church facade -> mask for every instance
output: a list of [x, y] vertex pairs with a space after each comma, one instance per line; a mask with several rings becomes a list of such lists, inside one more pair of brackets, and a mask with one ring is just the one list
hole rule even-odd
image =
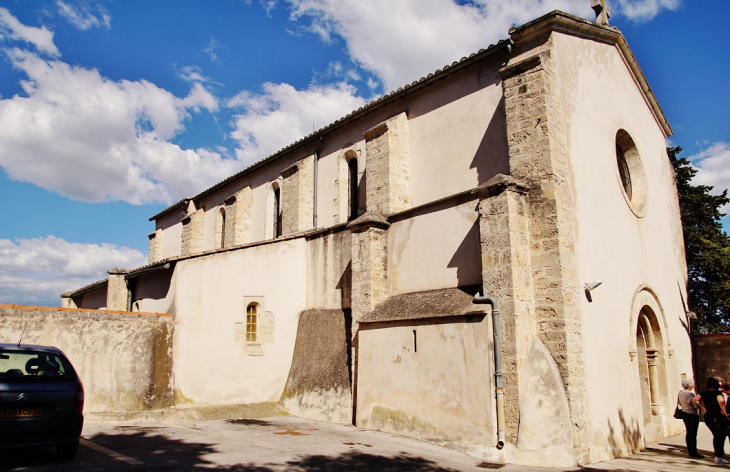
[[64, 307], [167, 313], [174, 315], [172, 374], [178, 402], [203, 405], [280, 401], [292, 414], [438, 441], [490, 460], [546, 466], [584, 465], [641, 450], [646, 442], [677, 433], [683, 426], [671, 416], [682, 376], [692, 376], [684, 249], [674, 174], [664, 146], [671, 129], [619, 30], [556, 11], [510, 31], [510, 39], [460, 59], [375, 101], [191, 198], [186, 198], [152, 217], [156, 229], [149, 237], [149, 265], [135, 269], [109, 269], [109, 278], [62, 295]]

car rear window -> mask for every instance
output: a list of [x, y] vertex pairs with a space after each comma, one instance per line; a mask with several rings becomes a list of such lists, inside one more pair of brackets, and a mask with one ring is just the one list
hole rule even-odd
[[25, 382], [48, 381], [71, 380], [75, 378], [75, 374], [69, 362], [62, 355], [29, 349], [17, 350], [0, 350], [0, 382]]

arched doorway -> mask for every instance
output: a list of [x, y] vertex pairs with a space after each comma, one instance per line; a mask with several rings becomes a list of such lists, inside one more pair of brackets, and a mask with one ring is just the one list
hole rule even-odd
[[668, 412], [669, 392], [668, 381], [666, 369], [667, 359], [671, 354], [670, 344], [666, 338], [666, 327], [661, 306], [653, 293], [650, 289], [644, 287], [637, 291], [632, 308], [631, 324], [632, 328], [632, 337], [630, 354], [632, 359], [636, 364], [636, 369], [638, 380], [638, 391], [634, 389], [637, 408], [640, 402], [640, 412], [636, 410], [636, 419], [643, 424], [643, 436], [645, 441], [654, 441], [666, 436], [666, 412]]
[[660, 384], [660, 370], [664, 364], [660, 356], [661, 336], [661, 331], [656, 328], [656, 316], [650, 307], [644, 305], [639, 314], [636, 329], [636, 335], [638, 359], [638, 365], [641, 390], [642, 410], [645, 424], [652, 422], [652, 416], [662, 415], [663, 411]]

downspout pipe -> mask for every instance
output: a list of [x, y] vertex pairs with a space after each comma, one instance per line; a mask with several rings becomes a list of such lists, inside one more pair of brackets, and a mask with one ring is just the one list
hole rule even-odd
[[485, 296], [478, 293], [474, 296], [473, 303], [478, 304], [489, 304], [492, 308], [492, 317], [494, 348], [494, 365], [496, 404], [496, 409], [498, 436], [498, 440], [496, 446], [498, 450], [504, 448], [505, 435], [504, 400], [504, 391], [501, 367], [501, 349], [499, 323], [499, 315], [498, 302], [496, 298], [489, 296]]
[[316, 229], [318, 224], [317, 201], [318, 203], [318, 168], [319, 152], [323, 143], [323, 138], [324, 137], [320, 136], [319, 140], [314, 152], [314, 178], [313, 201], [313, 229]]

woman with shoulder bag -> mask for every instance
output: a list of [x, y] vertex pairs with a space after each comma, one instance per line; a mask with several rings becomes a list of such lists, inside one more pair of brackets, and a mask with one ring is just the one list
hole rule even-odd
[[704, 410], [704, 422], [713, 434], [713, 443], [715, 462], [722, 464], [728, 464], [728, 461], [724, 459], [724, 444], [728, 428], [728, 419], [725, 407], [725, 399], [720, 389], [720, 383], [715, 377], [709, 377], [706, 382], [706, 390], [692, 398], [692, 402], [699, 411]]
[[694, 383], [693, 379], [686, 378], [681, 381], [683, 389], [678, 392], [678, 403], [679, 415], [685, 424], [686, 432], [686, 444], [689, 457], [696, 458], [704, 457], [697, 452], [697, 433], [700, 420], [698, 411], [691, 400], [696, 396], [693, 391]]

